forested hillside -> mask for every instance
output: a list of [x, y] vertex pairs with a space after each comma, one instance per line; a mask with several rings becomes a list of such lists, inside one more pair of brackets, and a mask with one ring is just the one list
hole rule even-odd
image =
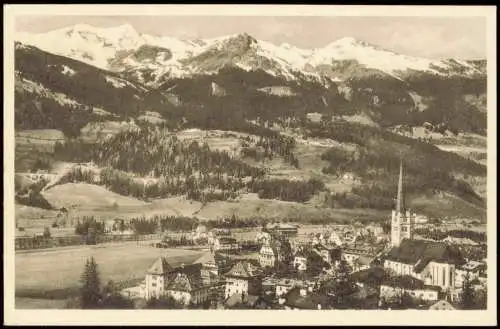
[[16, 43], [15, 68], [16, 72], [15, 117], [16, 129], [38, 129], [49, 128], [60, 129], [72, 137], [79, 136], [79, 130], [90, 121], [109, 120], [121, 120], [137, 116], [149, 109], [154, 109], [168, 118], [168, 109], [173, 106], [159, 93], [149, 90], [139, 84], [122, 79], [117, 75], [71, 59], [41, 51], [37, 48]]
[[[33, 169], [52, 170], [56, 163], [94, 162], [97, 169], [74, 169], [65, 173], [59, 183], [82, 182], [102, 185], [116, 193], [145, 200], [184, 195], [189, 199], [204, 202], [234, 200], [246, 193], [254, 193], [260, 198], [313, 204], [329, 208], [373, 208], [387, 210], [393, 206], [399, 162], [403, 159], [406, 173], [406, 188], [409, 195], [430, 197], [443, 193], [449, 193], [468, 205], [484, 209], [484, 201], [475, 191], [472, 183], [486, 178], [485, 166], [417, 139], [402, 136], [385, 129], [400, 125], [417, 126], [428, 124], [457, 134], [464, 131], [486, 135], [486, 112], [481, 108], [486, 88], [484, 76], [448, 77], [419, 73], [409, 74], [404, 81], [380, 72], [373, 74], [358, 73], [340, 82], [327, 79], [315, 80], [299, 74], [292, 80], [260, 70], [248, 71], [227, 64], [216, 73], [169, 79], [155, 91], [121, 76], [71, 59], [47, 53], [33, 47], [16, 44], [16, 75], [15, 122], [17, 131], [31, 129], [53, 129], [64, 132], [65, 140], [42, 152]], [[237, 152], [209, 147], [203, 140], [184, 140], [177, 137], [180, 132], [192, 128], [238, 132], [246, 137], [238, 137]], [[91, 141], [83, 139], [81, 131], [90, 122], [112, 122], [134, 121], [133, 128], [113, 131]], [[307, 139], [335, 142], [336, 147], [300, 149], [317, 153], [303, 162], [297, 148], [299, 138], [301, 145], [308, 145]], [[276, 176], [265, 166], [273, 161], [283, 165], [283, 172], [294, 172], [296, 177]], [[339, 179], [346, 173], [353, 174], [360, 182], [336, 190]], [[36, 188], [29, 198], [29, 190], [17, 200], [25, 204], [38, 200], [40, 188]], [[155, 123], [137, 120], [147, 112], [157, 112], [162, 119]], [[372, 126], [343, 119], [362, 114], [373, 122]], [[310, 122], [307, 113], [318, 112], [322, 122]], [[23, 151], [38, 157], [37, 145], [31, 145]], [[263, 92], [272, 88], [288, 91], [284, 94]], [[141, 56], [156, 50], [145, 47]]]

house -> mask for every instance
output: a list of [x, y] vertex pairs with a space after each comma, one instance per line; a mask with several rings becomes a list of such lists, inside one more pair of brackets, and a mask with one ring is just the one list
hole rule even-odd
[[201, 239], [208, 241], [208, 235], [206, 226], [202, 225], [198, 225], [194, 232], [193, 233], [193, 240], [203, 240]]
[[212, 248], [213, 251], [234, 251], [239, 250], [240, 247], [236, 239], [228, 237], [218, 237], [214, 239], [214, 240]]
[[283, 279], [278, 280], [275, 284], [275, 295], [276, 297], [280, 297], [284, 295], [290, 291], [292, 289], [296, 287], [305, 288], [306, 288], [310, 290], [315, 286], [315, 282], [311, 281], [298, 280], [294, 279], [283, 278]]
[[428, 285], [439, 286], [444, 289], [454, 287], [456, 282], [455, 269], [465, 264], [465, 260], [457, 247], [439, 242], [422, 240], [410, 240], [404, 239], [398, 247], [393, 247], [388, 253], [385, 258], [384, 267], [390, 269], [399, 275], [409, 275], [417, 279], [422, 280]]
[[182, 265], [178, 267], [174, 268], [170, 265], [165, 257], [159, 257], [147, 271], [145, 276], [144, 293], [144, 299], [158, 298], [166, 295], [166, 290], [172, 280], [176, 278], [178, 273], [186, 274], [191, 278], [196, 278], [201, 280], [201, 264]]
[[257, 89], [257, 90], [262, 92], [265, 93], [282, 97], [285, 96], [292, 96], [296, 94], [294, 92], [290, 87], [286, 86], [267, 86]]
[[174, 276], [170, 278], [165, 289], [165, 295], [171, 297], [176, 300], [176, 301], [185, 305], [192, 304], [196, 305], [204, 303], [209, 299], [211, 290], [210, 285], [204, 285], [199, 273], [187, 272], [188, 273], [177, 272]]
[[288, 239], [295, 237], [298, 235], [298, 226], [296, 225], [280, 223], [271, 223], [266, 226], [266, 230], [272, 234], [274, 233], [277, 237], [278, 236]]
[[330, 267], [330, 265], [324, 261], [322, 257], [316, 252], [311, 248], [305, 247], [307, 248], [301, 248], [295, 253], [293, 261], [293, 268], [300, 272], [307, 271], [310, 273], [314, 273], [319, 274], [323, 270]]
[[226, 283], [225, 288], [225, 299], [229, 298], [232, 294], [243, 294], [258, 295], [262, 289], [262, 282], [261, 278], [262, 270], [252, 262], [245, 260], [239, 261], [225, 274]]
[[421, 280], [415, 278], [409, 275], [405, 275], [401, 276], [394, 276], [386, 278], [380, 286], [380, 298], [385, 299], [401, 296], [402, 294], [407, 293], [411, 296], [417, 298], [427, 301], [436, 301], [440, 298], [442, 289], [438, 286], [427, 285]]
[[369, 259], [373, 259], [378, 251], [372, 247], [366, 246], [346, 246], [341, 249], [342, 255], [342, 259], [348, 262], [349, 265], [354, 268], [359, 265], [355, 262], [362, 257], [364, 258], [357, 263], [364, 264], [369, 264]]
[[225, 309], [270, 309], [272, 305], [272, 301], [264, 296], [252, 295], [248, 295], [244, 294], [234, 294], [229, 297], [224, 303]]
[[287, 255], [289, 255], [292, 253], [291, 246], [286, 240], [273, 238], [270, 242], [263, 244], [260, 250], [259, 255], [259, 262], [262, 267], [273, 267], [279, 263], [283, 262], [287, 259]]
[[216, 239], [220, 237], [225, 237], [230, 238], [231, 236], [231, 232], [228, 230], [218, 229], [214, 229], [207, 233], [208, 244], [212, 246], [215, 242]]
[[262, 244], [270, 243], [272, 238], [270, 233], [263, 231], [259, 231], [261, 232], [258, 232], [256, 237], [255, 240], [257, 243]]
[[326, 245], [327, 243], [327, 237], [326, 235], [322, 233], [318, 233], [313, 239], [312, 244], [315, 245], [320, 245], [318, 244]]
[[333, 264], [337, 261], [340, 261], [341, 257], [341, 250], [337, 248], [327, 247], [325, 245], [321, 244], [317, 244], [311, 249], [315, 252], [327, 263], [329, 264]]
[[319, 123], [321, 121], [322, 115], [321, 113], [317, 112], [306, 113], [306, 117], [308, 121], [313, 122]]
[[231, 260], [218, 252], [211, 252], [205, 254], [195, 261], [194, 264], [201, 264], [201, 272], [202, 280], [207, 284], [213, 284], [219, 282], [221, 278], [221, 276], [229, 270], [231, 266]]
[[340, 236], [336, 231], [333, 231], [329, 237], [328, 236], [328, 241], [331, 245], [332, 244], [339, 246], [343, 245], [344, 241], [343, 240]]
[[361, 255], [356, 259], [354, 260], [352, 265], [353, 271], [357, 271], [364, 270], [370, 268], [371, 265], [374, 259], [374, 257], [362, 255]]
[[307, 270], [308, 256], [309, 256], [307, 252], [304, 250], [299, 250], [295, 253], [293, 263], [293, 267], [299, 271], [303, 271]]
[[454, 310], [456, 309], [452, 304], [445, 300], [439, 300], [439, 301], [435, 303], [429, 307], [429, 310]]
[[284, 306], [284, 309], [289, 310], [316, 310], [327, 309], [329, 304], [329, 298], [326, 294], [318, 292], [308, 288], [295, 287], [293, 288], [280, 298], [279, 303]]
[[478, 279], [483, 276], [486, 272], [486, 264], [481, 262], [473, 261], [472, 260], [461, 266], [457, 266], [455, 270], [455, 287], [460, 288], [463, 286], [463, 282], [468, 272], [470, 280]]
[[440, 241], [444, 242], [449, 243], [451, 244], [475, 246], [479, 244], [470, 239], [466, 238], [458, 238], [450, 236], [448, 236]]
[[274, 267], [275, 265], [279, 260], [280, 256], [280, 252], [278, 248], [274, 244], [270, 243], [267, 243], [263, 245], [262, 246], [259, 253], [259, 262], [262, 267]]

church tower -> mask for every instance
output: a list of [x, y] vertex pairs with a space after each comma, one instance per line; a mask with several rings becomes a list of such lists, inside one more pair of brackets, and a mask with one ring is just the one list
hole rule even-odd
[[399, 245], [403, 239], [412, 239], [413, 235], [413, 229], [415, 217], [415, 214], [412, 215], [406, 207], [404, 198], [403, 185], [404, 180], [403, 171], [403, 164], [401, 160], [400, 167], [397, 196], [396, 209], [392, 211], [391, 226], [391, 244], [394, 246], [399, 246]]

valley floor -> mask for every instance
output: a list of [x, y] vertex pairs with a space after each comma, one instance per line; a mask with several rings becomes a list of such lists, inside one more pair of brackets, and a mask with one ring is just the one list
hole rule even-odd
[[181, 249], [164, 249], [147, 246], [139, 246], [135, 243], [122, 243], [124, 244], [103, 245], [62, 248], [26, 253], [17, 253], [15, 259], [15, 282], [16, 308], [18, 301], [20, 306], [42, 308], [60, 307], [62, 303], [72, 297], [78, 291], [80, 276], [83, 271], [85, 262], [89, 257], [93, 256], [98, 264], [98, 269], [103, 283], [112, 280], [118, 283], [134, 285], [143, 279], [146, 271], [159, 256], [165, 256], [174, 267], [183, 263], [190, 264], [202, 255], [200, 251]]

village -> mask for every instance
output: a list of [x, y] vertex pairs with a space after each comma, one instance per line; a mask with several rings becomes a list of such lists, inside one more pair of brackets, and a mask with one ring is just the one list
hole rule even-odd
[[[416, 215], [405, 207], [403, 188], [403, 166], [401, 165], [396, 206], [391, 215], [390, 233], [386, 234], [380, 224], [361, 226], [343, 225], [331, 226], [323, 231], [307, 235], [299, 235], [299, 225], [287, 223], [269, 223], [261, 228], [253, 241], [237, 239], [229, 229], [213, 229], [209, 231], [203, 225], [199, 225], [193, 234], [192, 240], [205, 241], [205, 254], [191, 264], [170, 265], [168, 251], [144, 271], [144, 279], [140, 285], [121, 290], [121, 295], [134, 301], [135, 305], [149, 305], [156, 301], [159, 308], [182, 307], [213, 309], [283, 309], [287, 310], [356, 309], [421, 309], [442, 310], [486, 308], [486, 258], [464, 254], [468, 243], [467, 239], [448, 237], [440, 240], [426, 239], [415, 234]], [[171, 239], [155, 245], [160, 248], [174, 246]], [[162, 304], [161, 299], [170, 301]]]

